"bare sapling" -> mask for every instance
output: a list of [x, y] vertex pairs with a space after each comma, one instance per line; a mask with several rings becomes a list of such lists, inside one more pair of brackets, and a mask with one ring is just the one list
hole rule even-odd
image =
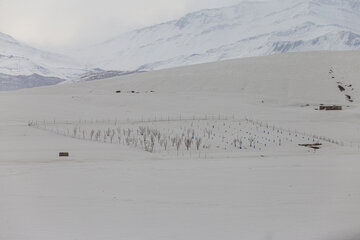
[[166, 152], [167, 150], [168, 141], [167, 138], [164, 138], [163, 140], [164, 142], [163, 145]]
[[111, 136], [111, 132], [112, 132], [110, 128], [108, 128], [106, 132], [107, 137], [110, 137]]
[[73, 137], [76, 138], [77, 134], [77, 132], [78, 128], [76, 127], [74, 127], [73, 132]]
[[255, 140], [255, 138], [253, 137], [249, 137], [251, 138], [248, 138], [250, 146], [250, 148], [252, 148], [254, 144]]
[[171, 138], [172, 147], [175, 147], [176, 139], [177, 141], [176, 137], [172, 137], [174, 138]]
[[176, 147], [177, 151], [179, 151], [182, 141], [182, 137], [181, 139], [178, 135], [176, 138]]
[[92, 131], [90, 133], [90, 139], [92, 142], [93, 136], [94, 138], [95, 131], [93, 128]]
[[95, 135], [95, 141], [100, 141], [101, 133], [101, 132], [102, 131], [98, 130]]
[[192, 139], [190, 138], [186, 138], [184, 142], [186, 149], [189, 151], [190, 148], [192, 143]]
[[140, 132], [140, 135], [143, 136], [145, 135], [146, 131], [146, 127], [140, 126], [139, 128]]
[[153, 152], [154, 150], [155, 140], [155, 136], [153, 135], [151, 135], [151, 140], [150, 149], [151, 151], [149, 152]]
[[110, 135], [110, 142], [113, 143], [113, 139], [115, 135], [115, 130], [112, 130], [112, 131]]
[[202, 138], [198, 137], [196, 137], [195, 140], [197, 150], [199, 151], [202, 140]]

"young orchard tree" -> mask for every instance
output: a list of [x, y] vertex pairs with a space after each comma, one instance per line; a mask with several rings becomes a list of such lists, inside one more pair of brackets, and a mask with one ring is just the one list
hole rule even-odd
[[140, 133], [140, 135], [143, 135], [141, 136], [145, 135], [146, 131], [146, 127], [139, 126], [141, 127], [139, 127]]
[[110, 135], [110, 139], [111, 143], [113, 143], [113, 139], [115, 135], [115, 131], [113, 129]]
[[179, 150], [182, 142], [182, 138], [178, 137], [176, 139], [176, 148], [178, 152]]
[[74, 127], [73, 132], [73, 137], [76, 138], [77, 134], [77, 129], [78, 131], [77, 127]]
[[154, 149], [155, 141], [151, 141], [150, 143], [149, 152], [153, 153]]
[[167, 138], [165, 138], [164, 137], [163, 142], [164, 140], [163, 145], [166, 152], [167, 150], [168, 141]]
[[128, 147], [131, 143], [131, 141], [130, 137], [126, 136], [125, 139], [126, 144]]
[[251, 137], [248, 139], [250, 144], [250, 148], [252, 148], [254, 144], [255, 140], [255, 138], [253, 137]]
[[186, 138], [184, 142], [186, 149], [189, 151], [190, 148], [192, 143], [192, 139], [190, 138]]
[[121, 134], [121, 128], [119, 127], [118, 126], [116, 130], [118, 135], [120, 136]]
[[202, 138], [198, 137], [196, 139], [195, 137], [196, 147], [198, 151], [199, 151], [202, 140]]
[[177, 137], [172, 137], [174, 138], [171, 138], [172, 147], [174, 147], [177, 139], [175, 138]]
[[111, 136], [111, 132], [112, 132], [110, 128], [108, 128], [106, 132], [107, 137], [110, 137]]
[[155, 136], [153, 135], [152, 134], [150, 138], [151, 141], [151, 145], [154, 146], [155, 144]]
[[158, 142], [159, 142], [161, 138], [161, 134], [159, 130], [157, 133]]
[[191, 129], [187, 129], [187, 135], [189, 138], [191, 131]]
[[145, 140], [143, 146], [144, 144], [144, 150], [148, 152], [149, 152], [149, 143], [146, 141]]
[[155, 139], [156, 138], [152, 135], [151, 134], [150, 141], [151, 142], [144, 140], [144, 150], [151, 153], [154, 151]]
[[101, 132], [99, 129], [96, 133], [95, 137], [96, 139], [96, 141], [100, 141], [101, 136]]
[[127, 136], [130, 137], [132, 132], [132, 131], [129, 127], [128, 131]]
[[93, 128], [92, 131], [90, 133], [90, 139], [92, 142], [93, 136], [94, 138], [95, 131]]
[[205, 131], [208, 137], [208, 139], [210, 139], [212, 132], [211, 130], [205, 129]]

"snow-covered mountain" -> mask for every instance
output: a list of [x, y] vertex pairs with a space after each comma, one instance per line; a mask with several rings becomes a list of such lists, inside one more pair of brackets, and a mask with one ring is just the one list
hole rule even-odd
[[298, 51], [329, 50], [360, 50], [360, 2], [356, 0], [291, 0], [287, 1], [273, 0], [272, 1], [244, 2], [234, 6], [224, 8], [204, 10], [188, 14], [180, 19], [126, 33], [85, 50], [80, 53], [91, 67], [98, 67], [109, 70], [150, 70], [242, 57], [267, 55], [275, 53]]
[[72, 58], [39, 50], [28, 46], [17, 41], [8, 35], [0, 33], [0, 90], [5, 90], [53, 84], [67, 80], [71, 82], [99, 79], [141, 71], [160, 69], [235, 58], [268, 55], [276, 53], [303, 51], [332, 50], [360, 50], [360, 0], [270, 0], [262, 1], [241, 2], [237, 5], [229, 7], [214, 9], [208, 9], [188, 14], [179, 19], [126, 33], [102, 43], [77, 51]]
[[0, 33], [0, 91], [5, 90], [10, 90], [27, 87], [43, 86], [44, 85], [55, 84], [74, 77], [85, 72], [81, 66], [71, 58], [60, 55], [39, 50], [21, 43], [10, 36], [2, 33]]
[[57, 77], [65, 79], [71, 78], [73, 74], [80, 73], [84, 71], [77, 62], [70, 58], [65, 56], [40, 50], [26, 45], [16, 40], [10, 36], [2, 33], [0, 33], [0, 72], [4, 74], [13, 75], [25, 75], [38, 74], [44, 76], [48, 76]]

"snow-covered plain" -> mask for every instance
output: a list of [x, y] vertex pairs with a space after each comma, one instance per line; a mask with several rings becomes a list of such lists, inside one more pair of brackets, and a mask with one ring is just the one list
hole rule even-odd
[[[296, 53], [227, 61], [123, 76], [105, 80], [47, 87], [0, 93], [0, 239], [226, 239], [334, 239], [355, 240], [360, 238], [360, 125], [359, 120], [360, 52], [318, 52], [314, 53]], [[295, 143], [272, 148], [266, 151], [233, 148], [229, 151], [215, 148], [206, 157], [193, 150], [191, 157], [183, 147], [180, 153], [161, 151], [151, 153], [130, 146], [85, 140], [57, 134], [55, 130], [72, 129], [75, 123], [82, 128], [104, 128], [116, 119], [118, 125], [149, 119], [160, 129], [176, 129], [187, 124], [185, 119], [228, 116], [228, 121], [254, 119], [281, 129], [291, 129], [342, 141], [344, 146], [319, 140], [325, 145], [316, 151], [295, 145], [314, 142], [310, 138], [294, 139]], [[344, 107], [343, 111], [316, 111], [320, 104], [338, 104]], [[54, 128], [54, 132], [42, 130], [27, 124], [35, 121], [42, 125], [45, 120], [48, 128]], [[339, 91], [338, 84], [346, 87], [346, 93], [351, 95], [353, 102], [349, 102], [343, 92]], [[59, 151], [70, 151], [70, 158], [58, 158]], [[206, 119], [195, 123], [206, 125]], [[167, 119], [179, 119], [171, 123]], [[226, 128], [218, 127], [219, 133]]]

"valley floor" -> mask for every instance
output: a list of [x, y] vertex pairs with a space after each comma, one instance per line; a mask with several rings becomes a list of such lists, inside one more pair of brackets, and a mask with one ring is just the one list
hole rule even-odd
[[[315, 111], [313, 106], [303, 107], [299, 104], [257, 102], [237, 93], [182, 92], [172, 93], [157, 91], [152, 94], [112, 94], [116, 87], [116, 80], [111, 80], [115, 87], [108, 87], [106, 80], [90, 83], [58, 86], [4, 93], [0, 95], [0, 239], [11, 240], [104, 239], [108, 240], [123, 239], [129, 240], [190, 239], [266, 239], [355, 240], [360, 238], [360, 144], [359, 108], [357, 104], [338, 112], [325, 112]], [[210, 155], [206, 158], [150, 153], [122, 145], [85, 141], [60, 135], [27, 126], [31, 120], [62, 121], [117, 119], [122, 120], [176, 116], [184, 117], [203, 116], [208, 114], [257, 119], [281, 127], [325, 136], [343, 141], [346, 146], [325, 146], [317, 152], [299, 147], [298, 151], [240, 152], [234, 155], [225, 153]], [[70, 158], [58, 158], [59, 151], [70, 151]]]

